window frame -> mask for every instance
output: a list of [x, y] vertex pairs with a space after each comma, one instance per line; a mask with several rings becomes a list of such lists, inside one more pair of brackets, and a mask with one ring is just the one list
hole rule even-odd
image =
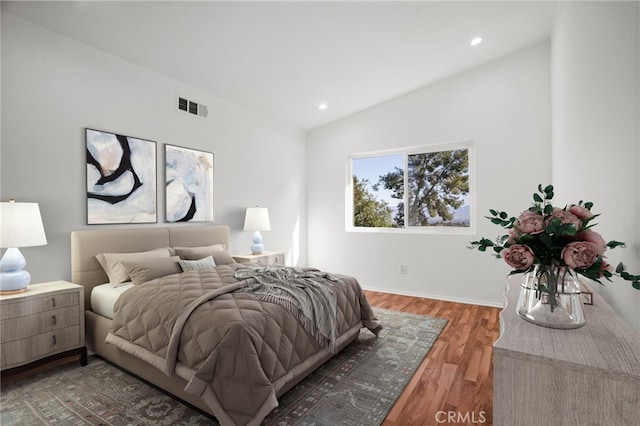
[[[406, 234], [470, 235], [476, 233], [476, 191], [475, 164], [476, 160], [475, 145], [475, 140], [466, 140], [468, 141], [443, 143], [364, 152], [347, 155], [345, 195], [345, 232]], [[464, 149], [468, 150], [469, 202], [469, 227], [449, 226], [409, 226], [405, 224], [402, 228], [370, 227], [358, 227], [354, 226], [353, 181], [353, 161], [358, 159], [402, 154], [404, 162], [403, 168], [404, 172], [404, 187], [408, 189], [408, 155], [457, 150]], [[407, 193], [405, 189], [405, 218], [407, 218]]]

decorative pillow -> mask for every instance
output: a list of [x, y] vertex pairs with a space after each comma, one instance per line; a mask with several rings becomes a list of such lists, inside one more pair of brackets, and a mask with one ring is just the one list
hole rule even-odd
[[124, 253], [102, 253], [95, 256], [98, 261], [107, 275], [109, 279], [110, 284], [115, 287], [124, 282], [129, 281], [129, 277], [121, 262], [126, 261], [134, 261], [152, 258], [166, 258], [170, 257], [170, 252], [168, 247], [142, 252]]
[[177, 254], [181, 259], [188, 260], [198, 260], [211, 255], [216, 265], [225, 265], [233, 263], [236, 263], [230, 254], [224, 248], [224, 244], [213, 244], [215, 245], [196, 247], [174, 247], [175, 254]]
[[134, 285], [138, 285], [156, 278], [158, 278], [182, 272], [182, 271], [178, 263], [181, 259], [177, 256], [172, 257], [152, 258], [129, 262], [128, 260], [121, 263], [131, 279]]
[[192, 271], [206, 269], [213, 269], [216, 265], [216, 264], [212, 256], [209, 256], [202, 259], [196, 260], [177, 260], [183, 272]]

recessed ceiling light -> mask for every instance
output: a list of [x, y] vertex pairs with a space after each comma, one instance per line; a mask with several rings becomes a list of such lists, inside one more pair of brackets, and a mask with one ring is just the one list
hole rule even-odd
[[470, 44], [473, 46], [475, 46], [481, 43], [482, 42], [482, 38], [480, 37], [475, 37], [475, 38], [471, 40]]
[[327, 104], [325, 103], [321, 103], [318, 105], [318, 109], [321, 110], [326, 110], [327, 108]]

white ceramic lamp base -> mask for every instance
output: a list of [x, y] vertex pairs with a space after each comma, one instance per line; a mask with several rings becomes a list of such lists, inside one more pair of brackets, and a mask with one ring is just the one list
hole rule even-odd
[[8, 248], [4, 255], [0, 261], [0, 267], [3, 271], [0, 275], [0, 294], [12, 294], [26, 291], [27, 287], [31, 281], [31, 277], [29, 273], [23, 269], [26, 265], [26, 260], [18, 248]]
[[252, 239], [253, 243], [251, 246], [251, 250], [252, 254], [262, 254], [264, 251], [264, 246], [262, 243], [262, 237], [260, 232], [259, 231], [255, 231]]

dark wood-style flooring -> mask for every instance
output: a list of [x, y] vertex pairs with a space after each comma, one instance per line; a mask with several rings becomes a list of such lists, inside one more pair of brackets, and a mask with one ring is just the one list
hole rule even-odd
[[412, 379], [388, 415], [382, 426], [440, 425], [444, 424], [469, 425], [491, 425], [493, 421], [492, 405], [493, 401], [493, 384], [492, 351], [493, 345], [499, 334], [499, 314], [501, 309], [497, 308], [369, 291], [364, 291], [372, 306], [448, 319], [448, 323]]

